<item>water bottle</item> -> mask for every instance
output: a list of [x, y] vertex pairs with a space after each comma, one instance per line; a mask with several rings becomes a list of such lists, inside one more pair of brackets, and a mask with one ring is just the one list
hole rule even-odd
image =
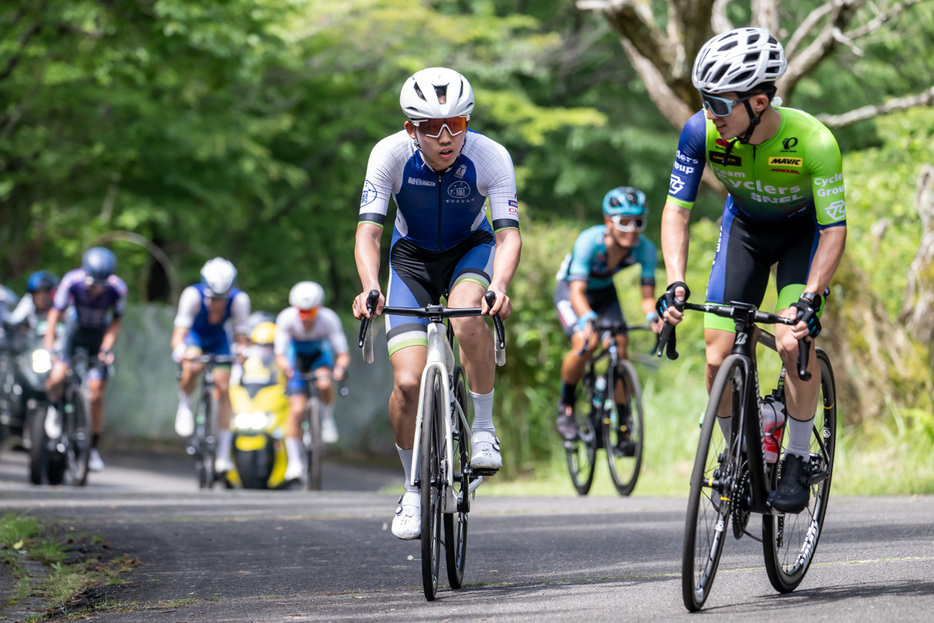
[[596, 408], [602, 408], [604, 404], [606, 392], [606, 378], [602, 375], [596, 378], [593, 396], [593, 406]]
[[784, 410], [784, 405], [773, 396], [769, 395], [762, 400], [760, 413], [761, 413], [765, 455], [766, 461], [771, 464], [775, 463], [778, 458], [779, 449], [785, 417]]

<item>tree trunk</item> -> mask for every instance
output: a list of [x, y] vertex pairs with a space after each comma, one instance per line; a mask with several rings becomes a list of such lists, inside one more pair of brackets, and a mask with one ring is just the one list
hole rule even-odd
[[922, 224], [922, 235], [917, 255], [909, 267], [905, 298], [899, 320], [917, 341], [928, 346], [931, 353], [931, 363], [934, 368], [934, 348], [930, 347], [934, 339], [934, 166], [925, 164], [919, 177], [916, 205]]

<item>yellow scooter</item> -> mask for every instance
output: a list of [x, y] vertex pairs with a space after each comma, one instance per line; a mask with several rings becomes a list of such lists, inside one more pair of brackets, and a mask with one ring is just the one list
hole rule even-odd
[[274, 324], [267, 322], [259, 325], [252, 331], [253, 351], [243, 364], [232, 376], [229, 391], [232, 407], [231, 429], [233, 434], [232, 457], [236, 469], [227, 473], [227, 481], [231, 486], [249, 489], [266, 489], [287, 488], [289, 483], [284, 481], [287, 459], [284, 441], [284, 433], [289, 411], [288, 399], [285, 393], [285, 378], [276, 365], [271, 355], [271, 346], [275, 328]]

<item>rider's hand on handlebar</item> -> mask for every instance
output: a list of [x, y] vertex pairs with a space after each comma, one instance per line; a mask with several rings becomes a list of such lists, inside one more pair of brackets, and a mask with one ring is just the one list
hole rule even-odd
[[817, 314], [821, 307], [822, 299], [820, 295], [812, 293], [805, 292], [798, 301], [791, 305], [790, 310], [795, 313], [794, 317], [798, 323], [792, 327], [792, 334], [795, 339], [815, 338], [820, 334], [822, 327]]
[[482, 298], [480, 305], [483, 314], [497, 315], [503, 320], [507, 319], [511, 312], [512, 308], [511, 300], [506, 293], [504, 289], [492, 283], [487, 290], [487, 292], [492, 292], [497, 296], [494, 303], [491, 308], [487, 304], [485, 298]]
[[181, 363], [188, 348], [186, 344], [182, 343], [175, 347], [172, 352], [172, 359], [177, 363]]
[[690, 295], [690, 291], [688, 287], [684, 282], [676, 281], [669, 285], [665, 293], [657, 299], [656, 310], [660, 317], [662, 319], [670, 324], [675, 325], [679, 323], [683, 317], [682, 304], [687, 300]]
[[98, 351], [98, 358], [103, 364], [108, 365], [112, 364], [114, 360], [114, 355], [112, 351], [103, 349]]
[[386, 301], [382, 293], [380, 292], [378, 302], [374, 314], [370, 313], [367, 308], [367, 300], [371, 291], [374, 290], [379, 291], [378, 289], [374, 288], [365, 290], [356, 296], [353, 302], [352, 307], [353, 314], [356, 319], [369, 318], [373, 315], [377, 315], [381, 314]]

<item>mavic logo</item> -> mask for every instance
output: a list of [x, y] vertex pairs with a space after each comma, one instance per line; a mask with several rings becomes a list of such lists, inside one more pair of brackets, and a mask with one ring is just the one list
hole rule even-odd
[[768, 162], [770, 166], [780, 166], [801, 167], [803, 164], [803, 158], [781, 157], [770, 157]]

